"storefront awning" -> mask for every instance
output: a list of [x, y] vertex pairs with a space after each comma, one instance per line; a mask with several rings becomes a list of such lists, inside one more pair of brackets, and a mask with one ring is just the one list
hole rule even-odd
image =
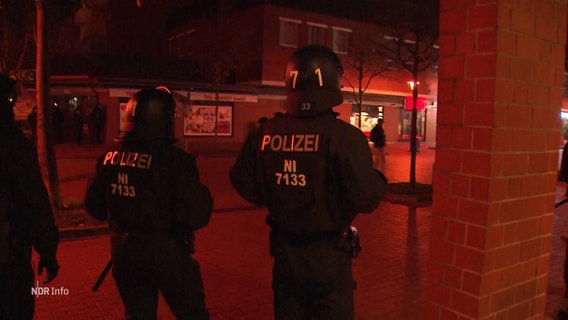
[[[254, 94], [234, 93], [220, 92], [219, 95], [219, 101], [228, 102], [247, 102], [254, 103], [258, 102], [258, 97]], [[194, 100], [203, 101], [216, 101], [215, 94], [214, 92], [196, 91], [191, 91], [189, 95], [190, 99], [196, 101]]]

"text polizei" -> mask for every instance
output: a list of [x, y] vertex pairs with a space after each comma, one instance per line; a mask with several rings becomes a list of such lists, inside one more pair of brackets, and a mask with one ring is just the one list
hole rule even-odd
[[109, 151], [104, 155], [103, 165], [107, 166], [112, 165], [112, 166], [131, 167], [143, 169], [149, 169], [151, 164], [152, 159], [152, 155], [144, 153], [133, 152], [125, 151]]
[[268, 151], [283, 152], [313, 152], [318, 151], [319, 145], [319, 134], [291, 134], [285, 135], [275, 134], [273, 135], [263, 135], [260, 147], [261, 151], [270, 150]]

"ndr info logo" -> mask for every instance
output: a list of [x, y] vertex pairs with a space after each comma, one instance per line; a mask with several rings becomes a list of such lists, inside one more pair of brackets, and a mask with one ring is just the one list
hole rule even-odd
[[57, 288], [55, 287], [43, 287], [39, 286], [39, 282], [36, 282], [36, 286], [32, 287], [31, 290], [31, 294], [35, 296], [39, 296], [48, 295], [56, 296], [69, 295], [69, 289], [62, 287]]

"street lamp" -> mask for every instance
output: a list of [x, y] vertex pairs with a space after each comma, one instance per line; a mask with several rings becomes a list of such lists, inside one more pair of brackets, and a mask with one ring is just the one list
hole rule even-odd
[[415, 87], [416, 86], [416, 89], [417, 87], [420, 83], [421, 82], [417, 81], [415, 86], [415, 82], [413, 81], [409, 81], [407, 82], [409, 85], [411, 90], [414, 91]]

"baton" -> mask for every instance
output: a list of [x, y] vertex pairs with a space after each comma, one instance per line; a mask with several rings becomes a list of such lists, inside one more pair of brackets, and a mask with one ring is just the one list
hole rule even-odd
[[555, 208], [557, 208], [567, 202], [568, 202], [568, 198], [566, 198], [561, 201], [555, 204]]
[[101, 273], [94, 285], [92, 289], [93, 292], [96, 292], [99, 288], [110, 270], [112, 266], [112, 259], [110, 259]]

